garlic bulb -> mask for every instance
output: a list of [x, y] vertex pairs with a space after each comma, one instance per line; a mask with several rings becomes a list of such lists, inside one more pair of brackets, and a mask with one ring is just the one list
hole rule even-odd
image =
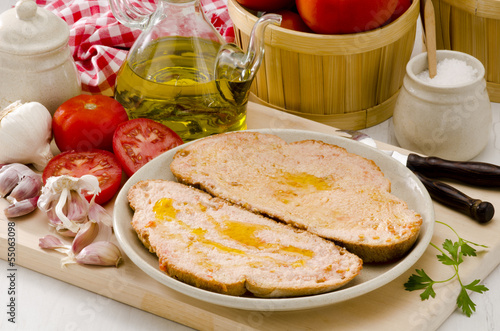
[[21, 103], [20, 101], [16, 101], [0, 112], [0, 153], [0, 163], [14, 163], [33, 164], [36, 169], [40, 171], [44, 169], [48, 162], [53, 156], [50, 147], [50, 143], [52, 139], [52, 118], [50, 113], [45, 106], [37, 102]]
[[[47, 214], [50, 224], [56, 227], [58, 233], [70, 231], [70, 236], [74, 236], [86, 221], [90, 206], [95, 204], [94, 199], [96, 194], [100, 192], [98, 179], [92, 175], [85, 175], [79, 178], [63, 175], [48, 178], [38, 201], [38, 208]], [[84, 190], [89, 194], [94, 194], [90, 204], [83, 195]]]

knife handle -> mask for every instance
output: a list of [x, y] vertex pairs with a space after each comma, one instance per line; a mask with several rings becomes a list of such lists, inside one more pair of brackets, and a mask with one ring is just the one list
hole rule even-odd
[[410, 169], [430, 177], [437, 178], [445, 178], [457, 180], [468, 184], [491, 187], [500, 186], [500, 166], [481, 162], [462, 162], [445, 160], [437, 157], [423, 157], [412, 153], [408, 155], [407, 165]]
[[479, 223], [487, 223], [493, 218], [494, 212], [494, 207], [491, 203], [472, 198], [460, 191], [445, 183], [432, 180], [422, 174], [415, 172], [415, 174], [422, 182], [433, 199], [449, 207], [451, 207], [472, 218]]

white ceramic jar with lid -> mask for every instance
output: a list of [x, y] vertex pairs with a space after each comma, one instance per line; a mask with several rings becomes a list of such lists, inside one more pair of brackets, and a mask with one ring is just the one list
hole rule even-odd
[[19, 0], [14, 8], [6, 11], [0, 15], [0, 110], [18, 99], [24, 102], [39, 101], [53, 114], [59, 105], [68, 99], [81, 93], [81, 85], [79, 76], [68, 45], [69, 35], [69, 29], [66, 23], [52, 12], [40, 7], [32, 0]]
[[421, 53], [409, 61], [406, 70], [406, 75], [395, 106], [393, 120], [396, 139], [401, 147], [430, 156], [435, 156], [451, 160], [462, 161], [470, 160], [481, 152], [488, 143], [491, 130], [492, 120], [491, 105], [486, 88], [485, 69], [481, 62], [473, 56], [460, 52], [444, 50], [437, 50], [437, 57], [438, 63], [447, 59], [462, 65], [465, 69], [476, 73], [464, 79], [460, 75], [459, 67], [455, 64], [449, 68], [452, 72], [445, 74], [450, 77], [440, 77], [439, 67], [435, 78], [442, 81], [438, 84], [419, 75], [427, 69], [427, 53]]

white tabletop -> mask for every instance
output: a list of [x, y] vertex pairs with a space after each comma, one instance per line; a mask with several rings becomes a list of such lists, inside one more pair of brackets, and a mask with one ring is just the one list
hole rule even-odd
[[[187, 327], [85, 290], [22, 267], [17, 266], [16, 285], [16, 324], [9, 323], [6, 309], [8, 286], [7, 273], [8, 266], [6, 261], [0, 260], [0, 298], [2, 309], [0, 316], [0, 330], [104, 330], [108, 331], [117, 330], [123, 331], [147, 328], [149, 330], [192, 330]], [[497, 267], [482, 283], [490, 289], [482, 294], [472, 293], [471, 298], [477, 305], [475, 313], [469, 319], [457, 309], [445, 322], [439, 329], [440, 331], [471, 330], [492, 330], [500, 328], [500, 314], [494, 312], [500, 311], [500, 267]], [[475, 160], [490, 162], [500, 165], [500, 104], [493, 103], [493, 130], [488, 146]], [[391, 119], [364, 131], [377, 140], [397, 145]], [[14, 4], [16, 0], [0, 0], [0, 13], [8, 9]], [[422, 49], [417, 39], [414, 52], [418, 52]], [[1, 221], [2, 231], [6, 230], [7, 225]]]

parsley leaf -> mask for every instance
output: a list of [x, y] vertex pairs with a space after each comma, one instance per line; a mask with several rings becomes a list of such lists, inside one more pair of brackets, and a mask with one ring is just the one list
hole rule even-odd
[[459, 295], [457, 299], [457, 303], [458, 307], [462, 309], [462, 310], [466, 315], [466, 316], [470, 317], [475, 310], [475, 306], [476, 306], [472, 300], [470, 298], [465, 288], [466, 287], [462, 287]]
[[420, 296], [423, 301], [429, 298], [430, 295], [434, 299], [436, 294], [432, 287], [435, 282], [427, 275], [423, 269], [417, 270], [416, 271], [418, 275], [412, 274], [407, 283], [404, 284], [406, 290], [411, 291], [415, 290], [426, 289]]
[[471, 299], [467, 291], [471, 291], [479, 293], [483, 293], [489, 289], [483, 285], [479, 285], [479, 278], [464, 286], [459, 274], [459, 266], [463, 261], [463, 256], [476, 256], [476, 250], [471, 245], [487, 248], [487, 246], [476, 244], [462, 238], [447, 224], [442, 222], [437, 221], [435, 222], [448, 226], [457, 236], [459, 241], [455, 242], [447, 238], [442, 245], [443, 250], [431, 243], [431, 245], [442, 253], [436, 256], [440, 262], [444, 265], [454, 266], [455, 274], [447, 280], [434, 281], [423, 269], [416, 269], [416, 274], [412, 274], [404, 285], [406, 291], [425, 290], [420, 294], [421, 300], [426, 300], [430, 297], [435, 298], [436, 294], [433, 288], [433, 284], [449, 282], [454, 278], [457, 278], [461, 286], [461, 289], [456, 301], [457, 305], [463, 312], [466, 316], [470, 317], [475, 310], [476, 305]]
[[476, 250], [470, 246], [465, 242], [462, 242], [460, 245], [462, 254], [465, 256], [476, 256]]

